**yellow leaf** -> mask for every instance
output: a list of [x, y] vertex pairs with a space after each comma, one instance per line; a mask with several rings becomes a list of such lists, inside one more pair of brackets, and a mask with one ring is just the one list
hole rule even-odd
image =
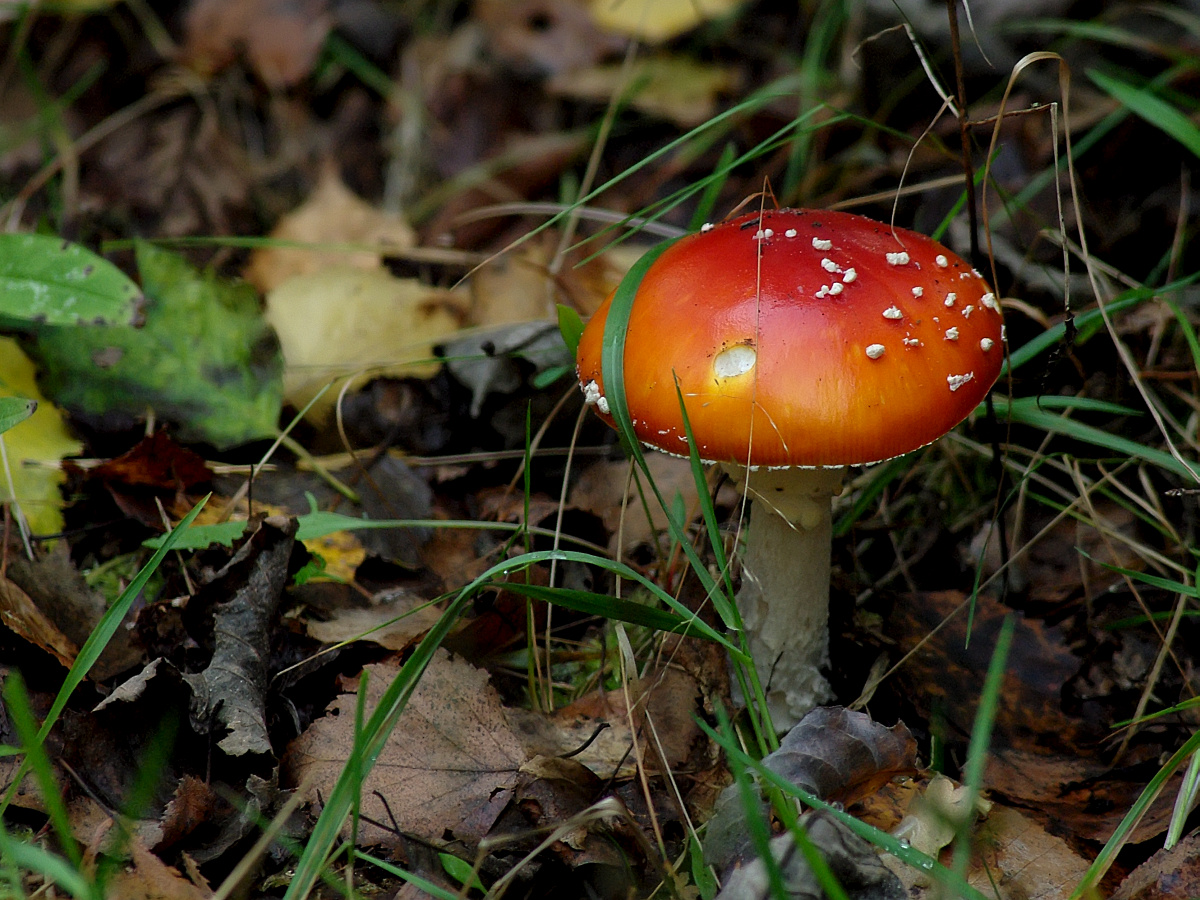
[[432, 348], [458, 329], [461, 321], [459, 294], [431, 287], [413, 279], [397, 279], [385, 271], [335, 267], [292, 278], [275, 288], [267, 297], [266, 318], [278, 334], [285, 360], [284, 399], [301, 409], [328, 383], [338, 381], [309, 411], [309, 420], [320, 421], [333, 408], [344, 378], [349, 378], [351, 389], [379, 376], [432, 375], [437, 367]]
[[[247, 280], [263, 293], [268, 293], [294, 276], [311, 274], [332, 266], [346, 266], [363, 269], [373, 269], [382, 267], [382, 252], [411, 248], [415, 242], [414, 231], [402, 218], [381, 212], [348, 189], [333, 168], [326, 168], [313, 192], [303, 204], [279, 220], [270, 236], [281, 243], [277, 246], [269, 246], [255, 251], [244, 273]], [[299, 247], [292, 244], [305, 244], [313, 246]], [[348, 249], [355, 244], [362, 249]]]
[[4, 443], [7, 457], [7, 471], [0, 472], [0, 500], [9, 503], [15, 499], [34, 534], [53, 534], [63, 531], [62, 513], [63, 501], [60, 487], [65, 477], [56, 464], [65, 457], [80, 455], [83, 446], [68, 431], [62, 413], [42, 397], [36, 385], [34, 366], [12, 338], [0, 338], [0, 395], [26, 397], [40, 401], [38, 407], [31, 417], [0, 436]]
[[652, 44], [662, 43], [688, 31], [705, 21], [730, 13], [742, 4], [743, 0], [592, 0], [591, 10], [595, 23], [603, 29], [639, 39]]

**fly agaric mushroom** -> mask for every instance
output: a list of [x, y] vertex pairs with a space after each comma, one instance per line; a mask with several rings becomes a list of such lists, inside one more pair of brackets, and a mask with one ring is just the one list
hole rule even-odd
[[[749, 214], [680, 239], [649, 266], [637, 290], [626, 330], [623, 369], [626, 400], [636, 436], [645, 444], [678, 455], [690, 454], [676, 387], [678, 382], [700, 459], [725, 466], [753, 500], [737, 602], [775, 726], [784, 729], [833, 694], [820, 669], [828, 663], [828, 612], [833, 496], [839, 493], [845, 467], [882, 461], [915, 450], [940, 438], [973, 411], [999, 375], [1004, 353], [1002, 316], [995, 295], [977, 270], [931, 238], [849, 213], [780, 209]], [[577, 372], [586, 399], [611, 424], [600, 357], [611, 296], [587, 325], [578, 346]]]

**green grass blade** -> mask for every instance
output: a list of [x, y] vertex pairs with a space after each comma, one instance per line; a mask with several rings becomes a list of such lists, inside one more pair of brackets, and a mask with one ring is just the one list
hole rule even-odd
[[997, 413], [1000, 417], [1008, 416], [1012, 422], [1039, 428], [1051, 434], [1059, 434], [1108, 451], [1119, 457], [1130, 457], [1142, 460], [1191, 480], [1200, 479], [1200, 464], [1182, 462], [1169, 453], [1152, 448], [1096, 427], [1038, 408], [1037, 398], [1020, 398], [1012, 401], [997, 395], [994, 399]]
[[1087, 76], [1103, 90], [1142, 119], [1175, 139], [1196, 156], [1200, 158], [1200, 129], [1182, 112], [1162, 99], [1152, 91], [1135, 86], [1095, 69], [1088, 69]]
[[51, 762], [42, 743], [37, 737], [37, 727], [24, 681], [19, 671], [13, 670], [5, 678], [3, 688], [4, 706], [11, 719], [25, 753], [26, 767], [32, 772], [37, 783], [47, 815], [58, 837], [59, 842], [71, 865], [78, 871], [82, 868], [82, 852], [74, 836], [62, 791], [55, 779]]
[[516, 582], [497, 582], [486, 586], [525, 596], [578, 612], [666, 632], [681, 633], [710, 640], [717, 636], [707, 628], [697, 627], [703, 624], [694, 619], [685, 619], [679, 615], [622, 598], [591, 592]]
[[1015, 619], [1011, 613], [1005, 617], [999, 632], [982, 691], [967, 753], [967, 761], [963, 774], [968, 800], [966, 813], [958, 825], [953, 854], [953, 871], [965, 880], [972, 845], [971, 833], [974, 822], [976, 800], [981, 794], [986, 760], [997, 709], [999, 704], [1015, 627]]
[[1184, 761], [1200, 750], [1200, 731], [1198, 731], [1173, 754], [1151, 780], [1108, 840], [1071, 894], [1069, 900], [1078, 900], [1091, 894], [1112, 864], [1131, 833], [1172, 775]]
[[825, 810], [854, 833], [909, 865], [926, 873], [935, 881], [965, 900], [989, 900], [983, 894], [938, 861], [912, 848], [908, 843], [863, 822], [838, 807], [829, 804], [799, 787], [746, 754], [738, 741], [702, 720], [697, 721], [701, 730], [722, 749], [730, 760], [755, 771], [764, 782], [811, 807]]
[[100, 900], [93, 890], [91, 885], [80, 871], [62, 858], [37, 845], [15, 839], [0, 822], [0, 859], [24, 871], [39, 873], [49, 882], [58, 886], [81, 900]]

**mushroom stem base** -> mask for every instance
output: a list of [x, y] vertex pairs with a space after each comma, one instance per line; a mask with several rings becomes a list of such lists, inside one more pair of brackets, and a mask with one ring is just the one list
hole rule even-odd
[[789, 728], [812, 708], [833, 698], [833, 691], [820, 670], [828, 665], [828, 612], [832, 529], [831, 500], [840, 490], [844, 469], [795, 469], [734, 472], [753, 499], [742, 569], [742, 584], [737, 597], [749, 652], [754, 660], [774, 726], [781, 731]]

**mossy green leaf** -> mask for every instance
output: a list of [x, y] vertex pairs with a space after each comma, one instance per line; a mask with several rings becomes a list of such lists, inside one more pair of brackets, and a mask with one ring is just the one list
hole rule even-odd
[[42, 366], [42, 385], [45, 393], [80, 419], [100, 428], [127, 426], [152, 411], [158, 419], [173, 422], [180, 437], [223, 448], [275, 435], [282, 402], [282, 359], [274, 333], [263, 320], [257, 296], [250, 286], [222, 279], [210, 271], [199, 271], [177, 255], [146, 243], [137, 244], [137, 262], [147, 300], [143, 326], [116, 325], [105, 327], [43, 327], [36, 329], [29, 349]]
[[14, 233], [0, 235], [0, 326], [18, 330], [39, 325], [88, 325], [129, 323], [138, 319], [143, 298], [135, 283], [113, 264], [81, 246], [50, 235]]

